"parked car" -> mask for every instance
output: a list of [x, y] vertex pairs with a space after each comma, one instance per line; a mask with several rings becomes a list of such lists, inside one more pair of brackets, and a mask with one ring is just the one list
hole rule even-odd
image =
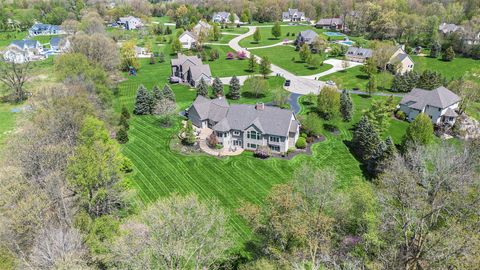
[[290, 80], [286, 80], [284, 86], [288, 87], [289, 85], [290, 87], [291, 81]]

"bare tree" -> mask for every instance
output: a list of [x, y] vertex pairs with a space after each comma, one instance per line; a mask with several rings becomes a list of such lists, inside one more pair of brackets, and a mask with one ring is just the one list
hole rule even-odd
[[478, 266], [480, 245], [479, 232], [480, 216], [478, 210], [480, 206], [479, 177], [477, 169], [478, 161], [468, 149], [459, 150], [451, 146], [441, 145], [435, 148], [418, 147], [408, 152], [404, 157], [398, 155], [381, 178], [380, 201], [384, 208], [382, 215], [382, 234], [386, 244], [385, 249], [380, 258], [387, 269], [404, 269], [408, 270], [425, 269], [474, 269]]
[[16, 102], [20, 102], [26, 99], [27, 97], [24, 87], [29, 78], [30, 62], [22, 63], [15, 63], [14, 61], [6, 62], [0, 59], [0, 81], [13, 91], [13, 100]]
[[116, 45], [114, 41], [110, 38], [102, 34], [98, 33], [91, 34], [93, 35], [79, 34], [75, 35], [71, 40], [72, 48], [71, 46], [72, 52], [84, 54], [91, 62], [98, 63], [108, 71], [112, 71], [116, 69], [120, 63], [120, 59], [118, 50]]
[[[181, 197], [174, 194], [172, 197], [158, 201], [143, 212], [137, 220], [124, 226], [124, 233], [115, 241], [113, 250], [118, 267], [122, 269], [130, 269], [135, 268], [141, 264], [143, 269], [159, 268], [164, 269], [217, 269], [220, 261], [228, 259], [226, 251], [232, 247], [231, 236], [227, 229], [227, 217], [223, 211], [216, 202], [201, 203], [196, 196]], [[140, 257], [144, 262], [138, 262]]]
[[177, 107], [175, 102], [167, 98], [162, 98], [164, 99], [159, 100], [155, 106], [154, 110], [154, 114], [163, 116], [172, 114], [176, 112]]
[[97, 33], [104, 34], [105, 32], [105, 26], [103, 20], [98, 13], [94, 12], [89, 12], [82, 17], [81, 24], [81, 28], [86, 34], [91, 35]]

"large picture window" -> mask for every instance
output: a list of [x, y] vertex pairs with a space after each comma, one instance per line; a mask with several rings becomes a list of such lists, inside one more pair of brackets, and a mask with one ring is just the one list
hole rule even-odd
[[256, 132], [257, 131], [247, 131], [247, 138], [252, 139], [260, 140], [261, 138], [261, 134]]
[[276, 136], [270, 136], [269, 140], [271, 141], [269, 142], [280, 142], [280, 138]]

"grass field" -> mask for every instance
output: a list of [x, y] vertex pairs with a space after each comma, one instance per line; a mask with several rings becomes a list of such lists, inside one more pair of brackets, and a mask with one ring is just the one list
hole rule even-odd
[[356, 66], [358, 67], [353, 67], [345, 70], [333, 73], [319, 78], [320, 80], [325, 81], [331, 80], [336, 82], [343, 89], [349, 89], [358, 88], [361, 90], [365, 90], [368, 82], [368, 78], [365, 73], [361, 71], [361, 66]]
[[15, 105], [8, 104], [4, 103], [0, 103], [0, 152], [4, 145], [5, 141], [7, 137], [13, 130], [15, 126], [15, 121], [16, 117], [15, 113], [11, 112], [12, 109], [15, 108]]
[[[470, 58], [458, 57], [453, 60], [454, 61], [447, 62], [440, 59], [436, 59], [428, 57], [418, 56], [411, 56], [415, 64], [415, 69], [417, 72], [421, 72], [427, 69], [438, 72], [450, 80], [451, 79], [458, 79], [466, 73], [474, 69], [480, 69], [480, 60], [475, 60]], [[480, 78], [478, 81], [480, 82]]]
[[236, 57], [236, 52], [228, 46], [221, 46], [209, 45], [205, 48], [207, 51], [213, 48], [218, 50], [220, 56], [218, 60], [212, 61], [206, 61], [205, 64], [209, 64], [213, 76], [223, 77], [246, 75], [253, 74], [247, 70], [248, 66], [248, 60], [242, 60], [234, 59], [228, 60], [226, 57], [228, 52], [232, 52]]
[[4, 49], [3, 48], [8, 46], [13, 40], [21, 40], [25, 38], [28, 34], [28, 32], [24, 31], [19, 32], [13, 31], [9, 31], [5, 32], [0, 32], [0, 49]]
[[[313, 69], [309, 67], [306, 63], [300, 61], [299, 53], [291, 46], [286, 46], [282, 45], [271, 48], [257, 49], [250, 51], [259, 56], [264, 57], [268, 57], [271, 62], [276, 65], [293, 73], [293, 74], [301, 76], [317, 74], [333, 67], [329, 64], [324, 64], [317, 68]], [[292, 61], [292, 57], [296, 59], [295, 61]]]
[[260, 31], [261, 39], [257, 44], [253, 39], [253, 35], [245, 38], [240, 41], [239, 44], [242, 47], [255, 47], [271, 45], [281, 42], [285, 39], [294, 40], [299, 32], [310, 29], [314, 30], [314, 28], [307, 26], [281, 26], [282, 35], [277, 39], [274, 38], [271, 33], [271, 27], [259, 27]]

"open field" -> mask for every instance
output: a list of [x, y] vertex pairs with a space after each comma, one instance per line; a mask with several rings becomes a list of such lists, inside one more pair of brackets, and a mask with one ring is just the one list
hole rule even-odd
[[232, 52], [236, 57], [236, 52], [228, 46], [221, 46], [209, 45], [204, 48], [208, 51], [207, 52], [211, 49], [217, 49], [219, 52], [219, 59], [212, 61], [205, 61], [204, 63], [210, 65], [211, 73], [212, 71], [212, 76], [217, 77], [227, 77], [235, 75], [238, 76], [242, 75], [246, 75], [253, 74], [248, 70], [248, 60], [246, 59], [243, 60], [235, 59], [228, 60], [226, 57], [228, 52]]
[[[329, 64], [324, 64], [317, 68], [313, 69], [309, 67], [306, 63], [300, 61], [299, 52], [294, 50], [296, 49], [291, 46], [286, 46], [282, 45], [271, 48], [257, 49], [250, 51], [259, 56], [264, 57], [268, 57], [271, 62], [276, 65], [282, 68], [287, 70], [296, 75], [303, 76], [316, 74], [327, 70], [333, 67]], [[313, 55], [314, 57], [318, 57], [317, 55]], [[291, 60], [295, 57], [295, 61]]]
[[245, 38], [240, 41], [239, 45], [243, 47], [255, 47], [271, 45], [281, 42], [285, 39], [294, 40], [296, 39], [296, 36], [299, 32], [310, 29], [314, 30], [314, 28], [307, 26], [282, 26], [281, 29], [282, 35], [277, 39], [272, 36], [271, 31], [271, 27], [259, 27], [260, 31], [261, 39], [257, 44], [253, 39], [253, 35]]
[[[466, 73], [475, 69], [480, 70], [480, 60], [476, 60], [469, 58], [460, 57], [456, 57], [454, 60], [449, 62], [441, 60], [440, 58], [436, 59], [428, 57], [418, 56], [412, 56], [412, 58], [415, 63], [415, 69], [417, 72], [421, 72], [427, 69], [438, 72], [450, 80], [453, 79], [458, 79]], [[480, 78], [478, 81], [480, 82]]]
[[349, 89], [358, 88], [363, 91], [366, 89], [366, 85], [368, 82], [368, 78], [365, 73], [361, 71], [361, 66], [356, 66], [358, 67], [353, 67], [345, 70], [333, 73], [319, 78], [320, 80], [325, 81], [331, 80], [337, 83], [337, 85], [340, 85], [342, 89]]

